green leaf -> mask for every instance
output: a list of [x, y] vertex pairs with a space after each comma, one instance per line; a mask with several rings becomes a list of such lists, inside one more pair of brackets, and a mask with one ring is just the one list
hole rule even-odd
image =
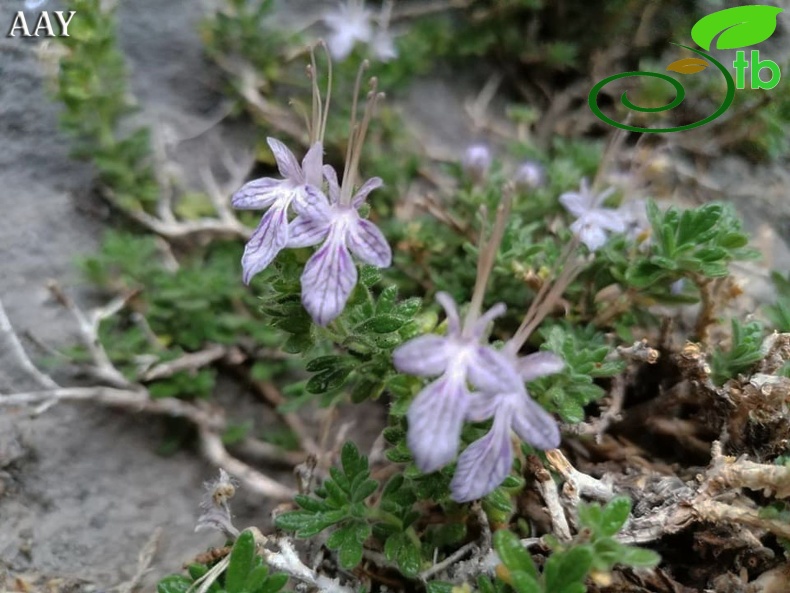
[[192, 584], [192, 581], [188, 578], [182, 575], [170, 575], [160, 580], [157, 586], [157, 593], [186, 593]]
[[247, 593], [255, 593], [261, 588], [267, 579], [269, 570], [267, 565], [261, 564], [250, 571], [244, 584], [243, 590]]
[[634, 567], [644, 567], [648, 568], [656, 566], [661, 560], [660, 555], [653, 551], [646, 549], [633, 546], [623, 546], [620, 554], [619, 563]]
[[350, 366], [345, 357], [336, 355], [329, 355], [315, 358], [308, 362], [305, 367], [306, 371], [314, 373], [334, 370], [342, 366]]
[[238, 537], [230, 554], [230, 560], [225, 575], [225, 588], [228, 593], [243, 593], [245, 583], [252, 568], [255, 554], [255, 544], [254, 537], [250, 531], [244, 531]]
[[537, 570], [529, 553], [514, 533], [506, 529], [500, 529], [494, 533], [494, 546], [500, 558], [504, 564], [511, 572], [516, 571], [522, 571], [533, 578], [533, 580], [537, 578]]
[[363, 521], [349, 521], [331, 535], [326, 544], [328, 548], [338, 550], [338, 556], [342, 567], [350, 571], [361, 562], [363, 551], [363, 544], [367, 538], [371, 535], [372, 530], [370, 525]]
[[511, 571], [510, 577], [513, 589], [518, 593], [543, 593], [541, 587], [535, 578], [537, 577], [522, 571]]
[[341, 460], [344, 472], [349, 476], [355, 476], [361, 473], [368, 471], [368, 463], [366, 458], [360, 454], [355, 444], [349, 441], [345, 443], [341, 452]]
[[373, 317], [359, 324], [354, 328], [354, 332], [365, 333], [371, 333], [384, 334], [396, 331], [406, 323], [408, 319], [398, 316], [386, 314]]
[[426, 589], [427, 593], [452, 593], [454, 586], [450, 583], [439, 581], [431, 581], [426, 585]]
[[266, 581], [263, 587], [258, 591], [253, 593], [277, 593], [288, 583], [288, 575], [283, 573], [277, 573], [270, 576]]
[[606, 536], [612, 536], [619, 532], [629, 517], [631, 509], [631, 502], [629, 498], [625, 497], [617, 497], [609, 502], [603, 509], [602, 516], [599, 528], [599, 535]]
[[583, 503], [579, 505], [578, 513], [580, 524], [596, 533], [600, 531], [603, 521], [603, 511], [599, 504], [589, 504]]
[[566, 587], [578, 583], [583, 583], [592, 565], [593, 557], [593, 552], [588, 546], [578, 545], [563, 552], [556, 552], [547, 560], [544, 570], [545, 587], [547, 591], [563, 591]]
[[735, 49], [757, 44], [769, 39], [777, 27], [777, 15], [784, 10], [773, 6], [759, 5], [730, 8], [718, 11], [702, 18], [693, 27], [691, 31], [691, 37], [698, 45], [706, 50], [710, 50], [714, 38], [721, 32], [715, 47], [720, 50]]
[[352, 367], [341, 367], [334, 370], [322, 372], [311, 377], [306, 384], [305, 388], [308, 393], [317, 394], [325, 393], [342, 387], [352, 370]]
[[203, 564], [193, 563], [188, 566], [188, 570], [189, 574], [193, 581], [198, 579], [205, 575], [209, 571], [208, 567]]

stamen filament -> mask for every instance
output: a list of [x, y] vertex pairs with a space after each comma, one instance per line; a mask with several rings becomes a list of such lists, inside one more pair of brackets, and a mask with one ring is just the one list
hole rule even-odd
[[333, 78], [332, 61], [326, 43], [320, 39], [319, 44], [323, 47], [327, 60], [327, 82], [326, 97], [324, 103], [323, 114], [323, 118], [320, 125], [319, 135], [317, 140], [323, 143], [325, 135], [329, 111]]
[[583, 267], [578, 263], [570, 262], [570, 257], [574, 253], [579, 242], [575, 235], [573, 240], [568, 244], [552, 269], [552, 277], [561, 265], [562, 270], [554, 283], [547, 281], [542, 285], [532, 302], [519, 328], [508, 343], [508, 347], [512, 350], [513, 354], [517, 353], [527, 340], [534, 330], [550, 312], [555, 301], [565, 290]]
[[503, 188], [503, 195], [497, 210], [496, 218], [490, 238], [486, 241], [481, 231], [480, 250], [478, 256], [477, 276], [470, 306], [467, 315], [464, 327], [471, 328], [480, 315], [487, 285], [491, 272], [495, 263], [498, 250], [505, 232], [506, 224], [511, 210], [514, 188], [510, 183]]

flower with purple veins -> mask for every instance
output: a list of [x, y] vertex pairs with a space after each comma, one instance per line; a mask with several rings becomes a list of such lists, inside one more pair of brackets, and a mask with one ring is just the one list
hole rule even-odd
[[[452, 499], [457, 502], [468, 502], [487, 495], [503, 482], [510, 472], [513, 459], [511, 429], [526, 443], [543, 450], [557, 448], [560, 443], [559, 428], [554, 418], [532, 399], [521, 382], [519, 389], [494, 394], [478, 393], [471, 396], [465, 420], [477, 422], [493, 417], [493, 424], [488, 433], [468, 446], [459, 457], [454, 476], [450, 486]], [[559, 356], [548, 352], [541, 352], [516, 359], [514, 365], [523, 381], [529, 381], [561, 371], [565, 364]]]
[[381, 268], [391, 265], [392, 251], [381, 231], [370, 221], [362, 218], [358, 211], [371, 191], [382, 186], [382, 180], [376, 176], [365, 182], [352, 197], [349, 204], [341, 200], [341, 192], [335, 171], [327, 165], [324, 169], [329, 189], [329, 199], [315, 187], [308, 187], [306, 206], [297, 210], [299, 214], [291, 224], [288, 247], [309, 247], [325, 241], [308, 261], [301, 277], [303, 306], [318, 325], [325, 326], [342, 312], [358, 278], [356, 266], [351, 257], [351, 253], [365, 263]]
[[280, 173], [284, 179], [262, 178], [248, 182], [233, 195], [232, 204], [235, 209], [267, 210], [245, 247], [242, 259], [243, 281], [248, 285], [254, 275], [264, 270], [287, 244], [289, 236], [288, 212], [292, 202], [305, 200], [307, 187], [320, 187], [323, 156], [322, 142], [315, 142], [308, 151], [300, 165], [291, 151], [281, 142], [273, 138], [266, 138], [273, 153]]
[[466, 383], [485, 393], [516, 391], [523, 388], [521, 380], [513, 366], [503, 354], [480, 342], [488, 323], [505, 312], [504, 304], [497, 305], [478, 318], [469, 317], [462, 328], [456, 304], [447, 293], [437, 293], [436, 299], [446, 311], [448, 328], [446, 336], [430, 334], [417, 337], [399, 346], [393, 353], [393, 365], [401, 372], [426, 377], [439, 377], [420, 392], [410, 406], [407, 414], [408, 424], [407, 442], [418, 468], [425, 473], [436, 471], [453, 460], [457, 454], [461, 431], [472, 398]]
[[605, 243], [607, 236], [606, 231], [617, 232], [625, 232], [626, 226], [622, 214], [617, 210], [601, 206], [603, 202], [615, 192], [613, 187], [597, 195], [593, 194], [588, 185], [587, 180], [583, 178], [579, 192], [567, 192], [562, 194], [559, 199], [561, 203], [577, 220], [570, 226], [571, 230], [591, 251], [595, 251]]

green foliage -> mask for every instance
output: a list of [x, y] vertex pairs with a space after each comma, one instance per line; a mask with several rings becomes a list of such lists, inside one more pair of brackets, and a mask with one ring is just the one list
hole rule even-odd
[[654, 567], [659, 561], [658, 555], [649, 550], [621, 544], [614, 539], [629, 517], [631, 506], [628, 498], [615, 498], [605, 506], [582, 504], [579, 509], [579, 521], [584, 530], [570, 543], [552, 542], [553, 552], [546, 562], [543, 571], [539, 572], [526, 548], [512, 531], [501, 529], [494, 534], [494, 546], [506, 570], [498, 573], [496, 584], [486, 580], [480, 583], [480, 591], [503, 591], [505, 582], [515, 593], [584, 593], [586, 589], [585, 582], [590, 571], [608, 572], [617, 564], [635, 567]]
[[341, 566], [349, 571], [362, 560], [363, 545], [374, 532], [377, 539], [385, 540], [384, 549], [388, 558], [398, 564], [405, 575], [414, 576], [419, 569], [421, 559], [419, 541], [410, 525], [418, 515], [411, 510], [415, 499], [401, 476], [392, 479], [383, 490], [378, 505], [374, 506], [366, 502], [372, 494], [378, 490], [379, 482], [370, 478], [367, 459], [360, 455], [353, 443], [348, 442], [344, 445], [341, 456], [342, 469], [330, 468], [330, 477], [316, 491], [316, 497], [299, 495], [294, 499], [302, 509], [278, 515], [275, 522], [278, 528], [295, 532], [299, 538], [309, 538], [330, 527], [332, 531], [326, 545], [331, 549], [337, 550]]
[[686, 276], [698, 283], [701, 279], [723, 277], [729, 273], [729, 264], [734, 260], [754, 259], [757, 255], [754, 250], [747, 248], [748, 236], [741, 230], [741, 223], [730, 204], [709, 203], [694, 209], [682, 210], [673, 206], [662, 212], [651, 200], [646, 209], [653, 233], [649, 251], [645, 258], [636, 259], [627, 271], [625, 279], [630, 285], [642, 290], [658, 283], [671, 283]]
[[[276, 82], [281, 76], [282, 56], [287, 48], [298, 43], [298, 36], [285, 29], [270, 22], [274, 4], [274, 0], [228, 0], [227, 4], [201, 25], [201, 32], [207, 55], [220, 63], [227, 63], [241, 59], [248, 63], [259, 76], [265, 90], [270, 90], [272, 82]], [[231, 80], [232, 85], [239, 84], [241, 80]]]
[[[242, 248], [236, 243], [214, 243], [202, 253], [196, 252], [183, 260], [177, 269], [172, 269], [165, 254], [160, 253], [154, 238], [108, 231], [99, 251], [80, 263], [84, 273], [93, 283], [110, 292], [135, 295], [129, 306], [129, 314], [121, 314], [104, 321], [100, 328], [100, 337], [112, 360], [130, 379], [138, 375], [143, 360], [148, 367], [173, 360], [186, 353], [196, 351], [213, 344], [234, 345], [245, 342], [254, 349], [276, 346], [281, 338], [280, 332], [267, 326], [257, 315], [259, 300], [239, 280], [237, 270]], [[211, 367], [192, 373], [180, 372], [149, 384], [149, 390], [154, 397], [209, 397], [213, 390], [216, 372]], [[288, 369], [287, 362], [267, 361], [266, 367], [270, 375], [278, 374]]]
[[598, 332], [591, 326], [585, 327], [567, 324], [557, 324], [540, 331], [545, 340], [542, 349], [551, 351], [561, 356], [565, 362], [565, 367], [561, 373], [541, 378], [530, 383], [530, 393], [540, 402], [554, 409], [566, 422], [581, 422], [584, 418], [584, 406], [602, 397], [605, 393], [604, 389], [595, 383], [595, 379], [615, 376], [624, 370], [625, 364], [619, 359], [607, 360], [611, 351], [602, 333]]
[[159, 190], [150, 162], [151, 155], [148, 129], [138, 129], [127, 132], [121, 131], [124, 118], [131, 110], [122, 55], [117, 47], [115, 20], [112, 12], [103, 10], [101, 0], [75, 0], [69, 7], [80, 15], [71, 24], [68, 37], [57, 37], [68, 53], [60, 61], [57, 95], [64, 107], [61, 117], [62, 127], [75, 137], [74, 155], [91, 161], [95, 165], [101, 184], [112, 189], [112, 202], [124, 209], [137, 210], [156, 201]]
[[711, 364], [713, 382], [719, 385], [723, 384], [727, 380], [747, 371], [763, 358], [763, 354], [761, 350], [764, 333], [763, 325], [758, 321], [742, 323], [736, 319], [731, 319], [731, 346], [727, 349], [716, 348], [712, 355]]
[[776, 272], [772, 272], [772, 278], [777, 294], [777, 301], [772, 305], [766, 306], [764, 310], [767, 317], [774, 329], [779, 332], [790, 332], [790, 276], [785, 277]]
[[[277, 593], [287, 584], [288, 576], [281, 573], [270, 574], [268, 566], [263, 562], [263, 558], [257, 553], [253, 534], [249, 531], [244, 531], [237, 538], [231, 551], [227, 567], [208, 589], [208, 593]], [[195, 589], [196, 582], [205, 576], [210, 567], [202, 564], [191, 564], [188, 569], [189, 576], [179, 575], [170, 575], [160, 580], [157, 586], [157, 593], [185, 593]]]

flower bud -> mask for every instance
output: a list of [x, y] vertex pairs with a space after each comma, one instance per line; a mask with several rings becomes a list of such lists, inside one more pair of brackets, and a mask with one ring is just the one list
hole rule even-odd
[[462, 165], [464, 170], [475, 182], [479, 182], [483, 180], [487, 174], [493, 159], [491, 151], [485, 144], [474, 144], [467, 147], [462, 160]]
[[538, 188], [544, 185], [545, 181], [545, 169], [539, 162], [530, 160], [521, 164], [514, 175], [514, 181], [518, 189], [523, 191]]

